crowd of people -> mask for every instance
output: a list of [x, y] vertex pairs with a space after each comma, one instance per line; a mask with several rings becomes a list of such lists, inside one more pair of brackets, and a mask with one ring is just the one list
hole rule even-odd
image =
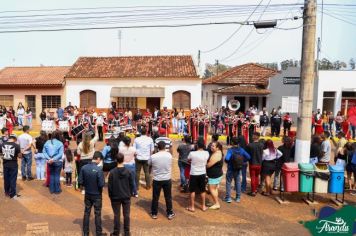
[[[225, 179], [226, 184], [224, 202], [241, 202], [243, 191], [253, 197], [260, 193], [265, 196], [269, 196], [279, 189], [283, 191], [283, 183], [279, 177], [284, 163], [293, 162], [295, 153], [294, 138], [288, 135], [292, 121], [288, 112], [282, 116], [280, 107], [269, 115], [264, 109], [260, 115], [253, 107], [245, 114], [222, 110], [212, 114], [203, 108], [194, 109], [188, 117], [183, 110], [170, 112], [165, 109], [161, 112], [158, 108], [151, 114], [148, 109], [145, 115], [138, 111], [134, 114], [128, 109], [124, 112], [119, 112], [113, 109], [108, 114], [84, 111], [79, 120], [75, 114], [76, 108], [70, 105], [62, 111], [57, 110], [58, 120], [71, 120], [74, 115], [73, 125], [86, 124], [80, 134], [65, 133], [58, 129], [48, 134], [43, 131], [34, 140], [29, 133], [30, 127], [22, 122], [22, 134], [16, 137], [7, 126], [2, 128], [1, 151], [3, 162], [4, 190], [7, 197], [15, 199], [20, 197], [16, 188], [16, 182], [18, 171], [18, 159], [21, 159], [21, 173], [23, 181], [30, 181], [34, 179], [31, 170], [33, 158], [36, 163], [36, 179], [43, 180], [52, 194], [60, 194], [62, 190], [60, 178], [63, 172], [65, 176], [65, 186], [74, 187], [84, 194], [84, 204], [83, 235], [89, 235], [90, 208], [94, 207], [96, 231], [97, 235], [103, 235], [101, 224], [102, 192], [107, 191], [111, 202], [114, 218], [112, 235], [120, 235], [120, 212], [123, 207], [124, 235], [130, 235], [130, 213], [131, 197], [139, 198], [141, 172], [144, 172], [145, 188], [152, 191], [152, 197], [150, 213], [153, 220], [158, 218], [158, 202], [162, 189], [166, 204], [166, 217], [171, 221], [175, 216], [172, 201], [172, 183], [173, 146], [168, 134], [172, 132], [182, 134], [184, 140], [177, 147], [180, 182], [180, 192], [189, 194], [189, 202], [186, 211], [195, 212], [195, 194], [201, 195], [201, 211], [220, 209], [219, 188], [223, 178], [223, 167], [225, 163], [227, 169]], [[330, 125], [321, 133], [316, 131], [312, 139], [310, 158], [311, 163], [317, 163], [323, 165], [334, 162], [345, 167], [347, 174], [347, 187], [351, 190], [356, 190], [355, 180], [356, 174], [356, 144], [348, 141], [345, 133], [340, 129], [334, 130], [339, 139], [330, 138]], [[121, 130], [117, 136], [112, 132], [106, 141], [106, 145], [102, 150], [98, 150], [96, 143], [103, 140], [104, 125], [108, 126], [107, 130], [112, 131], [117, 127], [131, 125], [135, 135], [134, 140]], [[264, 137], [267, 131], [263, 127], [273, 123], [272, 134], [278, 137], [282, 120], [288, 122], [288, 126], [283, 123], [285, 132], [281, 146], [277, 147], [272, 140]], [[228, 145], [225, 150], [218, 137], [223, 133], [227, 135]], [[331, 142], [336, 146], [335, 160], [331, 160]], [[71, 137], [76, 140], [77, 148], [70, 150]], [[207, 133], [212, 130], [212, 141], [207, 144]], [[242, 129], [246, 122], [253, 125], [253, 129]], [[219, 124], [224, 121], [224, 132], [219, 131]], [[248, 172], [251, 180], [249, 189], [247, 179]], [[320, 120], [317, 112], [313, 119]], [[256, 129], [257, 123], [261, 129], [259, 133]], [[236, 191], [232, 198], [232, 189]], [[172, 122], [167, 120], [172, 115]], [[100, 115], [103, 119], [98, 121]]]

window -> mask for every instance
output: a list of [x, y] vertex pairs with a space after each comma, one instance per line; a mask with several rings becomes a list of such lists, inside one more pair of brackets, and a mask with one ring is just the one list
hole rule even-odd
[[42, 96], [42, 109], [51, 108], [57, 108], [61, 106], [61, 96]]
[[282, 99], [282, 111], [285, 112], [294, 113], [298, 113], [299, 101], [299, 97], [296, 96], [290, 97], [283, 96]]
[[87, 108], [96, 108], [96, 92], [91, 90], [85, 90], [80, 92], [80, 107], [82, 108], [86, 107]]
[[335, 96], [335, 92], [331, 92], [325, 91], [323, 93], [323, 97], [326, 98], [334, 98]]
[[173, 107], [179, 109], [190, 109], [191, 100], [190, 93], [186, 91], [177, 91], [173, 93]]
[[345, 91], [347, 92], [343, 91], [342, 93], [342, 97], [348, 97], [353, 98], [351, 97], [356, 97], [356, 92], [349, 92]]
[[7, 106], [5, 107], [13, 106], [13, 99], [14, 101], [13, 95], [0, 95], [0, 105]]
[[129, 108], [132, 109], [137, 108], [137, 97], [119, 97], [118, 100], [118, 108], [121, 109]]

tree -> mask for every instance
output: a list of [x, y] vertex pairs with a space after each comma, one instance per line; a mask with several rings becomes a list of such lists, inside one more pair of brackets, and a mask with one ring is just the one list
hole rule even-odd
[[289, 67], [299, 67], [300, 65], [300, 61], [291, 59], [289, 60], [285, 60], [280, 63], [281, 68], [282, 70], [286, 70]]
[[275, 63], [256, 63], [267, 68], [278, 70], [278, 63], [274, 62]]
[[333, 62], [333, 66], [335, 70], [339, 70], [343, 68], [346, 68], [347, 66], [347, 64], [345, 62], [337, 60], [338, 61]]
[[333, 70], [334, 68], [334, 66], [332, 62], [325, 58], [324, 58], [318, 63], [319, 65], [319, 69], [322, 70]]
[[351, 58], [349, 62], [350, 67], [353, 71], [356, 67], [356, 66], [355, 62], [353, 58]]
[[208, 78], [217, 75], [217, 73], [220, 74], [230, 69], [232, 67], [227, 65], [221, 64], [211, 64], [207, 63], [205, 66], [206, 68], [204, 72], [204, 78]]

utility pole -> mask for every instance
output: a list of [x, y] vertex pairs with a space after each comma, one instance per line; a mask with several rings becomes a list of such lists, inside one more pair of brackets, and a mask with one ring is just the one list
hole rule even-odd
[[305, 0], [303, 18], [303, 28], [301, 74], [299, 98], [299, 102], [298, 119], [295, 160], [299, 163], [309, 163], [310, 155], [311, 124], [312, 118], [313, 95], [313, 91], [315, 75], [315, 48], [316, 26], [316, 0]]
[[121, 44], [122, 34], [121, 30], [118, 30], [118, 34], [119, 46], [119, 56], [121, 56]]

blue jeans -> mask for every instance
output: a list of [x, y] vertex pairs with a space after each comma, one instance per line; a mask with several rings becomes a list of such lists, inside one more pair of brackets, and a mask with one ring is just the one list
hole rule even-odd
[[178, 161], [178, 163], [180, 174], [180, 180], [181, 186], [185, 186], [186, 185], [185, 170], [185, 166], [182, 162]]
[[40, 180], [45, 178], [45, 168], [46, 160], [43, 154], [44, 153], [38, 153], [35, 155], [36, 167], [36, 178]]
[[178, 122], [179, 129], [179, 133], [181, 134], [184, 133], [184, 123], [185, 123], [184, 119], [180, 119]]
[[32, 162], [32, 152], [31, 152], [27, 154], [24, 154], [21, 162], [21, 171], [22, 177], [27, 178], [33, 177], [32, 176], [31, 170]]
[[242, 192], [246, 192], [247, 182], [247, 168], [248, 164], [246, 163], [245, 162], [242, 168], [242, 177], [241, 190]]
[[14, 167], [4, 167], [3, 171], [4, 181], [4, 188], [5, 194], [6, 194], [12, 198], [13, 197], [16, 195], [16, 183], [17, 179], [18, 167], [16, 166]]
[[31, 130], [32, 128], [32, 116], [31, 118], [27, 118], [26, 124], [30, 127]]
[[133, 193], [131, 194], [135, 195], [137, 194], [136, 179], [136, 168], [135, 163], [131, 164], [124, 164], [124, 167], [128, 169], [131, 173], [133, 177], [133, 184], [132, 182], [133, 188]]
[[352, 139], [355, 139], [356, 135], [356, 126], [351, 125], [351, 127], [350, 125], [352, 135]]
[[24, 119], [22, 115], [19, 115], [18, 118], [18, 122], [19, 126], [23, 126], [24, 124]]
[[60, 175], [63, 164], [62, 162], [55, 162], [49, 165], [50, 171], [50, 179], [49, 188], [51, 193], [59, 193], [61, 192], [60, 181]]
[[173, 130], [174, 133], [178, 133], [178, 122], [177, 118], [173, 118], [172, 120]]
[[228, 170], [226, 174], [226, 199], [230, 199], [231, 197], [231, 186], [232, 180], [234, 180], [236, 193], [236, 197], [239, 198], [240, 198], [241, 194], [241, 176], [242, 170], [236, 171]]

